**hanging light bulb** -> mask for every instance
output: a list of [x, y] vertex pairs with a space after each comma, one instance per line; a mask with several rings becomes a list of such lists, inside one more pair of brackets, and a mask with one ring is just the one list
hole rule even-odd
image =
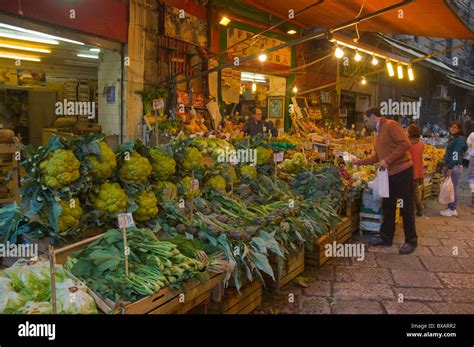
[[398, 63], [397, 68], [398, 79], [403, 79], [404, 75], [403, 77], [404, 74], [403, 73], [403, 68], [401, 64], [399, 64]]
[[342, 58], [344, 56], [344, 52], [340, 47], [336, 47], [335, 53], [335, 57], [338, 59]]
[[354, 60], [358, 62], [362, 60], [362, 57], [356, 49], [356, 52], [354, 56]]
[[389, 76], [392, 77], [395, 75], [394, 69], [392, 64], [391, 61], [387, 60], [386, 64]]
[[258, 59], [260, 60], [258, 61], [265, 62], [267, 59], [267, 55], [265, 54], [261, 54], [262, 55], [259, 55]]
[[410, 81], [413, 81], [414, 79], [414, 74], [412, 66], [410, 65], [407, 70], [408, 74], [408, 77]]
[[366, 85], [367, 83], [367, 81], [365, 77], [362, 77], [361, 83], [362, 85]]
[[374, 64], [374, 66], [378, 65], [378, 60], [375, 55], [374, 55], [371, 62], [373, 66]]
[[292, 90], [294, 94], [295, 93], [296, 94], [298, 90], [298, 89], [295, 85]]
[[257, 85], [254, 81], [252, 84], [252, 90], [251, 88], [253, 94], [254, 93], [255, 93], [257, 89]]

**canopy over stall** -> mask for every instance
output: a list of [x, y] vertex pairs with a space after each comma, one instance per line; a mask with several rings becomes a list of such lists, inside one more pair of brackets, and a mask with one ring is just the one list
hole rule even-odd
[[[458, 16], [451, 5], [452, 1], [448, 0], [417, 0], [402, 7], [387, 12], [358, 25], [358, 30], [362, 31], [379, 32], [390, 34], [404, 34], [442, 38], [474, 39], [474, 34]], [[361, 9], [362, 4], [365, 3], [360, 15], [374, 12], [395, 4], [399, 0], [326, 0], [320, 4], [300, 14], [297, 20], [308, 27], [327, 28], [355, 18]], [[288, 15], [288, 11], [292, 9], [296, 12], [314, 2], [314, 0], [294, 0], [290, 2], [286, 0], [241, 0], [246, 4], [285, 19]]]

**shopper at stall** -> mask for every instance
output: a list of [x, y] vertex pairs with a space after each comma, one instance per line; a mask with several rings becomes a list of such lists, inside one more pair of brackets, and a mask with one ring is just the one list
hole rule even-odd
[[254, 113], [253, 111], [252, 119], [245, 123], [243, 130], [244, 136], [251, 136], [251, 137], [270, 132], [273, 137], [276, 137], [278, 134], [278, 132], [273, 125], [269, 122], [262, 120], [262, 110], [259, 108], [255, 108]]
[[464, 117], [463, 127], [464, 133], [466, 136], [467, 138], [473, 131], [474, 133], [474, 120], [473, 122], [472, 117], [470, 114], [466, 114]]
[[467, 139], [467, 142], [469, 154], [469, 163], [468, 180], [470, 189], [472, 194], [473, 194], [472, 199], [474, 203], [474, 131], [472, 132], [471, 132]]
[[366, 127], [370, 130], [375, 132], [376, 137], [375, 144], [375, 156], [362, 160], [355, 160], [354, 165], [369, 165], [379, 163], [380, 166], [388, 170], [389, 178], [389, 198], [384, 198], [382, 202], [383, 214], [383, 223], [380, 230], [379, 236], [370, 242], [370, 246], [391, 246], [395, 231], [395, 219], [397, 204], [401, 206], [401, 213], [403, 217], [403, 224], [405, 235], [405, 242], [398, 252], [401, 254], [408, 254], [413, 252], [417, 246], [417, 236], [415, 222], [414, 199], [413, 172], [413, 164], [408, 153], [411, 145], [407, 135], [399, 123], [381, 116], [380, 109], [376, 108], [372, 108], [366, 111], [365, 118]]
[[457, 216], [458, 190], [459, 181], [463, 168], [463, 156], [467, 149], [467, 144], [464, 136], [463, 127], [460, 122], [457, 121], [450, 124], [449, 127], [451, 138], [447, 146], [444, 161], [446, 165], [447, 177], [451, 177], [454, 188], [454, 194], [455, 198], [454, 202], [448, 204], [448, 209], [441, 211], [440, 214], [447, 217]]
[[412, 124], [407, 128], [407, 132], [411, 145], [409, 152], [410, 152], [413, 164], [414, 174], [414, 196], [417, 216], [422, 216], [422, 210], [421, 195], [423, 187], [424, 170], [423, 165], [424, 165], [423, 161], [424, 143], [420, 140], [421, 132], [420, 128], [414, 124]]

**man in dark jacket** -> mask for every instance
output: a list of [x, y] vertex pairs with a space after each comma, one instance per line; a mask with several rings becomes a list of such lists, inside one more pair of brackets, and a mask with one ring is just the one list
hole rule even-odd
[[262, 120], [262, 112], [260, 108], [255, 108], [252, 119], [245, 123], [243, 130], [244, 135], [253, 137], [259, 134], [263, 134], [269, 132], [270, 132], [274, 138], [278, 135], [278, 132], [273, 125], [269, 122]]
[[465, 137], [467, 138], [473, 131], [474, 133], [474, 123], [470, 114], [466, 114], [464, 117], [463, 128]]
[[398, 122], [382, 117], [379, 108], [372, 108], [366, 111], [365, 119], [366, 127], [370, 130], [375, 130], [376, 135], [375, 150], [375, 156], [362, 160], [358, 160], [354, 161], [353, 165], [372, 165], [377, 163], [388, 171], [389, 179], [389, 197], [383, 199], [382, 203], [383, 213], [383, 223], [380, 230], [379, 237], [371, 242], [371, 246], [391, 246], [395, 231], [395, 218], [397, 205], [399, 205], [403, 219], [403, 224], [405, 235], [405, 243], [398, 252], [401, 254], [408, 254], [413, 252], [417, 246], [417, 236], [415, 224], [414, 205], [414, 187], [413, 180], [414, 172], [412, 160], [408, 152], [411, 146], [411, 144], [406, 133]]

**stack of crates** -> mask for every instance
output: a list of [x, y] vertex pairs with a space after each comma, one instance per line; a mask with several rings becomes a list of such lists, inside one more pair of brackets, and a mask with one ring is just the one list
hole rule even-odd
[[13, 143], [0, 143], [0, 206], [15, 202], [20, 205], [19, 186], [19, 177], [18, 166], [19, 160], [17, 160], [19, 155], [19, 150], [17, 145]]

